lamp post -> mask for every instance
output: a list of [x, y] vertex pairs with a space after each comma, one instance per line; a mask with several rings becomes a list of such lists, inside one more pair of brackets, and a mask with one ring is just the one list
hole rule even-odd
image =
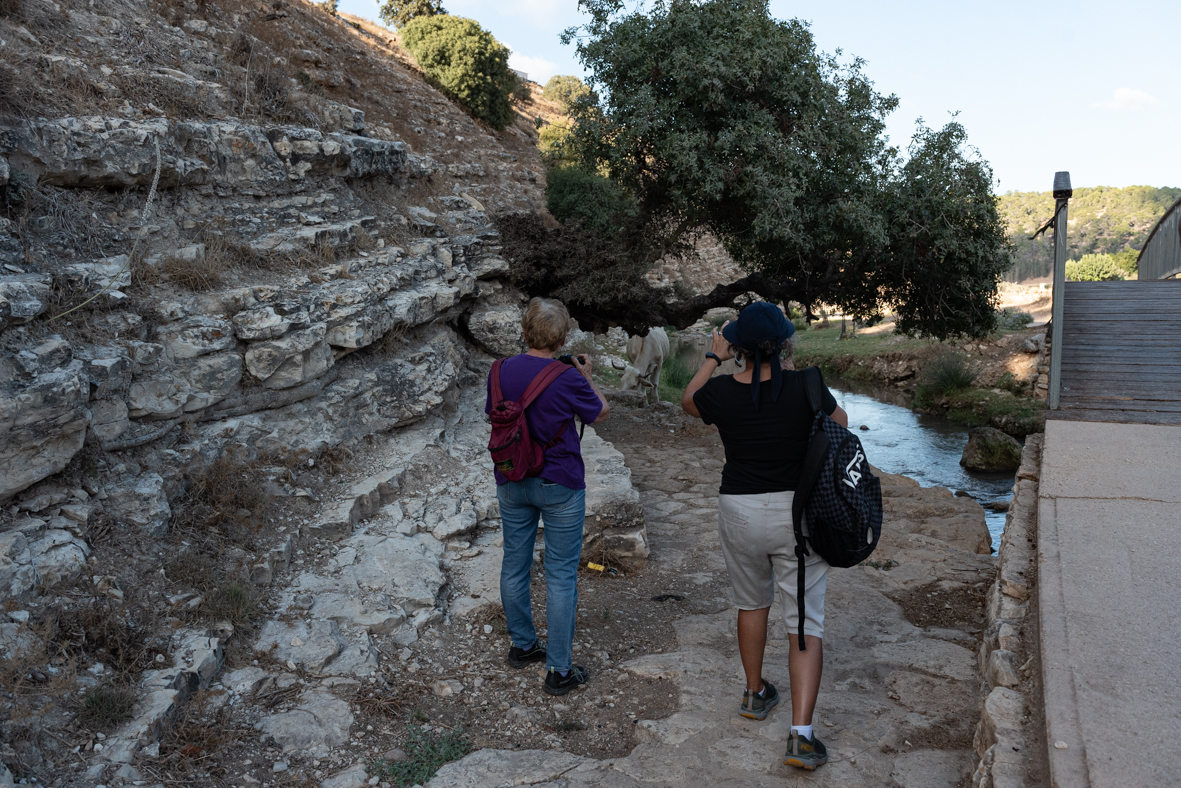
[[1060, 395], [1065, 273], [1065, 267], [1067, 252], [1068, 202], [1072, 194], [1069, 171], [1055, 172], [1053, 193], [1056, 203], [1054, 224], [1055, 258], [1053, 273], [1051, 351], [1048, 398], [1048, 408], [1053, 410], [1058, 408]]

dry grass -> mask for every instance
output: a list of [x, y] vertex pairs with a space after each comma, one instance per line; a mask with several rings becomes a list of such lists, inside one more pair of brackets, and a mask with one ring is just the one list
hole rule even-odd
[[92, 730], [103, 731], [113, 730], [119, 723], [131, 718], [135, 699], [134, 693], [126, 688], [111, 686], [98, 686], [90, 689], [85, 693], [78, 712], [79, 723]]
[[159, 265], [159, 270], [177, 285], [193, 291], [202, 291], [209, 290], [220, 284], [221, 278], [227, 267], [227, 259], [223, 256], [206, 257], [201, 259], [171, 255], [164, 258]]
[[158, 651], [148, 640], [148, 633], [153, 631], [149, 621], [133, 622], [125, 610], [107, 598], [95, 598], [75, 608], [65, 609], [59, 608], [51, 612], [50, 643], [59, 656], [72, 661], [81, 660], [100, 662], [117, 676], [128, 679], [153, 664], [152, 660]]
[[194, 474], [186, 476], [188, 488], [174, 507], [173, 525], [178, 533], [192, 537], [200, 543], [209, 543], [214, 549], [227, 542], [249, 548], [254, 547], [254, 538], [271, 501], [263, 489], [264, 479], [257, 463], [245, 459], [237, 449], [231, 448], [224, 452], [210, 465]]
[[354, 457], [354, 453], [342, 444], [324, 450], [321, 454], [318, 461], [322, 469], [330, 476], [337, 476], [350, 470], [352, 461]]
[[169, 778], [183, 777], [196, 769], [208, 769], [212, 758], [237, 742], [227, 706], [214, 702], [225, 692], [202, 690], [182, 710], [172, 725], [167, 729], [160, 742], [159, 755], [154, 764], [165, 769]]
[[209, 592], [201, 609], [203, 614], [213, 621], [228, 621], [237, 629], [241, 629], [252, 621], [257, 608], [257, 597], [247, 584], [231, 580]]

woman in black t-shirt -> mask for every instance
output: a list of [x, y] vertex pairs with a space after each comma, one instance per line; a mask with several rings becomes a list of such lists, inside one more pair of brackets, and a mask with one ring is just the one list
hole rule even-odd
[[[761, 721], [779, 700], [777, 689], [761, 677], [769, 613], [777, 585], [783, 595], [784, 616], [790, 632], [798, 629], [795, 541], [792, 519], [792, 502], [808, 443], [813, 414], [808, 404], [803, 376], [793, 371], [791, 338], [795, 328], [776, 305], [760, 301], [745, 308], [736, 321], [714, 331], [712, 350], [682, 396], [682, 408], [688, 413], [718, 427], [726, 455], [719, 494], [719, 532], [738, 616], [739, 649], [747, 681], [739, 714]], [[813, 550], [805, 563], [805, 651], [790, 637], [789, 669], [792, 705], [792, 726], [784, 763], [811, 770], [828, 761], [824, 745], [814, 736], [811, 723], [822, 675], [823, 612], [827, 565]], [[843, 426], [847, 426], [847, 416], [826, 388], [821, 408]], [[746, 363], [741, 373], [711, 377], [723, 361], [736, 357]]]

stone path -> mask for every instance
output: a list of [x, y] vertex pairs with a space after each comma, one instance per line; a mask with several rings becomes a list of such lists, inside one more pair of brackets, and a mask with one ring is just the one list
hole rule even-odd
[[[976, 758], [971, 740], [978, 718], [980, 680], [976, 665], [983, 592], [994, 571], [994, 558], [971, 552], [987, 534], [982, 509], [974, 502], [938, 488], [923, 489], [904, 477], [884, 476], [888, 518], [876, 565], [831, 572], [826, 610], [825, 670], [815, 726], [832, 753], [829, 765], [814, 773], [799, 772], [780, 763], [791, 719], [788, 698], [763, 723], [747, 720], [735, 714], [742, 688], [741, 667], [734, 636], [734, 613], [718, 591], [726, 587], [716, 528], [716, 491], [722, 460], [720, 440], [668, 409], [641, 411], [620, 408], [599, 431], [623, 451], [643, 500], [651, 552], [647, 572], [662, 573], [715, 596], [715, 611], [674, 620], [676, 650], [642, 656], [618, 666], [634, 677], [671, 679], [680, 691], [679, 708], [663, 719], [636, 720], [635, 747], [627, 757], [598, 760], [552, 750], [483, 750], [442, 768], [429, 788], [506, 785], [589, 786], [778, 786], [782, 783], [913, 788], [953, 788], [968, 784]], [[775, 606], [764, 674], [787, 694], [788, 633]]]

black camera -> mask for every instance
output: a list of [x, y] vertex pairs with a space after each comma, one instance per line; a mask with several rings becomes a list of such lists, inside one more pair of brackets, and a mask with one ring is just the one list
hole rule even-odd
[[563, 354], [558, 356], [556, 360], [570, 366], [575, 366], [574, 358], [572, 354]]

